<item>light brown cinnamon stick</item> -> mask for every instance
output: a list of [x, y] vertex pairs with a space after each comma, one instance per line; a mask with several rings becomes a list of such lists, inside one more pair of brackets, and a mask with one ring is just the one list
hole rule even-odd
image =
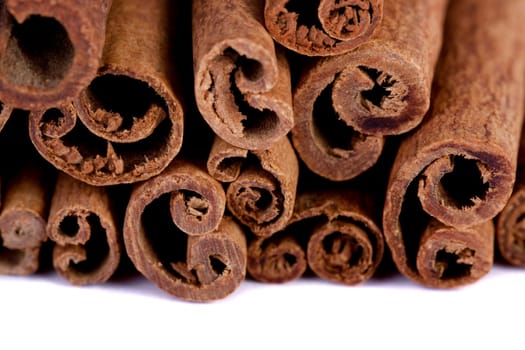
[[[493, 235], [491, 225], [482, 222], [489, 220], [502, 210], [511, 194], [515, 177], [517, 154], [523, 117], [525, 45], [521, 31], [521, 24], [525, 11], [525, 3], [510, 0], [498, 1], [455, 0], [450, 3], [443, 50], [435, 81], [435, 96], [428, 116], [419, 129], [402, 142], [391, 172], [384, 209], [383, 226], [386, 240], [398, 269], [405, 275], [422, 284], [437, 287], [451, 287], [473, 282], [487, 273], [492, 257]], [[428, 242], [426, 231], [432, 231], [432, 246], [436, 253], [427, 254]], [[422, 270], [420, 266], [437, 266], [430, 275]], [[447, 264], [440, 265], [440, 256], [446, 258]]]
[[58, 178], [51, 204], [47, 227], [47, 234], [56, 244], [53, 249], [53, 265], [57, 272], [74, 285], [82, 285], [98, 283], [107, 281], [114, 273], [119, 265], [121, 254], [121, 234], [109, 196], [105, 188], [91, 186], [74, 179], [65, 174], [61, 173]]
[[30, 109], [40, 109], [57, 105], [76, 97], [80, 91], [86, 87], [94, 76], [99, 65], [105, 39], [106, 19], [111, 6], [112, 0], [81, 0], [71, 1], [67, 0], [45, 1], [23, 0], [8, 0], [1, 2], [0, 11], [0, 98], [3, 102], [19, 108]]
[[0, 273], [22, 275], [31, 274], [37, 271], [39, 267], [39, 259], [41, 247], [47, 236], [45, 231], [49, 202], [49, 194], [52, 184], [41, 168], [30, 162], [21, 168], [11, 179], [7, 184], [0, 214]]
[[351, 179], [369, 168], [377, 161], [383, 146], [382, 136], [405, 133], [419, 124], [429, 107], [432, 78], [442, 41], [442, 32], [447, 0], [420, 1], [416, 0], [385, 1], [385, 17], [383, 23], [371, 40], [354, 51], [342, 56], [317, 60], [311, 63], [303, 72], [294, 93], [294, 109], [296, 124], [292, 132], [294, 145], [299, 155], [312, 171], [331, 180], [339, 181]]
[[326, 56], [339, 55], [349, 51], [367, 41], [380, 25], [383, 15], [383, 0], [346, 0], [342, 1], [332, 0], [305, 1], [297, 0], [266, 0], [265, 7], [265, 22], [267, 28], [276, 41], [288, 48], [303, 55], [312, 56]]
[[293, 125], [293, 117], [290, 74], [287, 61], [282, 50], [276, 50], [271, 37], [266, 31], [263, 24], [263, 0], [237, 0], [233, 1], [211, 0], [195, 0], [193, 4], [193, 43], [195, 82], [195, 94], [198, 107], [204, 118], [217, 135], [229, 143], [238, 147], [253, 150], [266, 149], [289, 132]]
[[168, 0], [157, 0], [145, 2], [137, 0], [115, 0], [108, 21], [107, 39], [101, 65], [96, 76], [87, 89], [83, 90], [73, 105], [69, 104], [47, 110], [33, 112], [30, 117], [30, 134], [33, 142], [42, 156], [59, 169], [80, 180], [93, 185], [108, 185], [141, 181], [160, 173], [178, 153], [181, 147], [183, 131], [183, 111], [176, 93], [179, 88], [172, 64], [172, 53], [170, 31], [173, 24], [169, 22], [171, 5]]
[[243, 224], [247, 226], [257, 236], [269, 236], [285, 227], [293, 212], [299, 172], [298, 162], [290, 143], [287, 138], [283, 138], [275, 143], [270, 149], [263, 151], [249, 151], [230, 145], [218, 137], [216, 137], [209, 155], [207, 167], [210, 174], [220, 181], [230, 183], [226, 192], [228, 209]]
[[522, 130], [522, 135], [520, 143], [520, 148], [518, 156], [517, 171], [517, 175], [515, 185], [512, 196], [500, 214], [497, 219], [496, 236], [498, 248], [501, 255], [505, 260], [511, 264], [518, 266], [525, 266], [525, 228], [524, 224], [525, 212], [525, 138]]
[[[268, 238], [255, 238], [248, 246], [248, 271], [254, 279], [266, 282], [287, 282], [299, 277], [305, 272], [307, 265], [321, 278], [349, 285], [361, 283], [370, 278], [377, 268], [382, 258], [384, 250], [384, 238], [378, 226], [377, 203], [373, 196], [357, 191], [319, 191], [300, 193], [295, 206], [294, 213], [285, 230]], [[303, 247], [303, 241], [308, 241], [307, 245]]]
[[142, 274], [160, 288], [177, 297], [193, 301], [208, 301], [223, 298], [234, 291], [245, 277], [246, 265], [246, 240], [240, 227], [230, 217], [223, 217], [225, 205], [225, 196], [220, 184], [199, 167], [187, 161], [176, 160], [160, 175], [136, 186], [133, 190], [126, 212], [124, 228], [124, 238], [127, 252], [133, 263]]

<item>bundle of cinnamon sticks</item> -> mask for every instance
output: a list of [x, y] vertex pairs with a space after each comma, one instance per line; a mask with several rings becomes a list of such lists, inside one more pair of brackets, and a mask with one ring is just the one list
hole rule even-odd
[[169, 1], [110, 0], [68, 1], [6, 0], [0, 4], [0, 141], [3, 151], [2, 191], [0, 211], [0, 274], [31, 274], [48, 264], [74, 286], [108, 281], [128, 259], [141, 274], [170, 295], [189, 301], [211, 301], [231, 295], [247, 277], [263, 282], [284, 283], [310, 273], [338, 284], [357, 285], [373, 277], [387, 252], [398, 271], [421, 285], [440, 288], [460, 287], [485, 277], [493, 265], [495, 241], [502, 256], [512, 264], [525, 266], [525, 182], [525, 143], [521, 135], [525, 110], [525, 40], [520, 31], [520, 21], [525, 15], [525, 2], [514, 0], [342, 0], [215, 0]]

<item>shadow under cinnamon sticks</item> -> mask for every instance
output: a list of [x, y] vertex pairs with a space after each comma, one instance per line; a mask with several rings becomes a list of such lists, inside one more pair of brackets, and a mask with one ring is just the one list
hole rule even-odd
[[289, 49], [308, 56], [330, 56], [343, 54], [357, 47], [368, 40], [381, 24], [383, 13], [383, 0], [371, 0], [344, 2], [329, 0], [308, 1], [292, 0], [265, 0], [265, 25], [275, 40]]
[[161, 172], [178, 153], [182, 145], [183, 129], [183, 114], [181, 97], [183, 81], [179, 72], [186, 68], [178, 66], [175, 48], [184, 32], [173, 33], [184, 25], [177, 22], [184, 15], [183, 11], [166, 0], [159, 0], [144, 2], [136, 0], [129, 1], [115, 0], [108, 18], [107, 37], [101, 64], [96, 76], [87, 88], [81, 92], [74, 102], [46, 110], [32, 111], [30, 118], [30, 136], [35, 146], [42, 156], [56, 167], [73, 177], [92, 185], [111, 185], [145, 180]]
[[75, 98], [92, 80], [100, 63], [104, 44], [107, 15], [111, 7], [112, 0], [60, 0], [54, 1], [6, 0], [1, 3], [0, 16], [0, 100], [17, 108], [38, 109], [51, 107]]
[[335, 57], [305, 61], [304, 68], [294, 92], [294, 107], [295, 125], [292, 131], [292, 139], [299, 156], [313, 172], [334, 181], [342, 181], [352, 179], [375, 164], [383, 150], [384, 136], [403, 134], [417, 126], [429, 108], [431, 87], [434, 69], [439, 55], [442, 39], [442, 31], [447, 2], [443, 0], [420, 1], [416, 0], [385, 1], [383, 22], [369, 41], [347, 54]]
[[287, 134], [293, 126], [293, 117], [290, 73], [288, 63], [283, 50], [275, 47], [272, 39], [263, 26], [263, 0], [238, 0], [227, 2], [220, 0], [195, 0], [193, 4], [193, 47], [195, 83], [195, 96], [199, 110], [206, 121], [217, 135], [227, 142], [237, 147], [252, 150], [265, 150]]
[[[482, 2], [471, 0], [457, 0], [451, 2], [448, 10], [444, 44], [434, 83], [434, 94], [431, 109], [420, 128], [402, 142], [390, 175], [383, 217], [383, 226], [386, 240], [398, 269], [406, 276], [426, 286], [437, 287], [455, 287], [474, 282], [489, 272], [493, 262], [494, 228], [491, 219], [501, 211], [510, 197], [515, 178], [517, 154], [523, 119], [524, 74], [525, 70], [525, 43], [521, 34], [521, 22], [525, 12], [525, 4], [512, 1]], [[501, 35], [495, 28], [505, 28], [505, 35]]]

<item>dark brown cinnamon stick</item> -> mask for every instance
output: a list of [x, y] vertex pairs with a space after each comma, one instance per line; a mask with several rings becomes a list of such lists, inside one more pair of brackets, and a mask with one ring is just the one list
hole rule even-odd
[[[510, 0], [498, 1], [455, 0], [450, 2], [441, 60], [436, 73], [434, 99], [428, 116], [419, 129], [402, 142], [390, 175], [383, 218], [384, 233], [396, 265], [402, 273], [420, 283], [436, 287], [451, 287], [473, 282], [487, 273], [492, 259], [493, 229], [483, 222], [491, 219], [503, 208], [510, 196], [515, 178], [517, 154], [523, 117], [523, 108], [525, 60], [525, 45], [521, 31], [521, 24], [525, 11], [525, 3]], [[431, 274], [422, 270], [422, 266], [433, 266]], [[432, 232], [432, 243], [429, 248], [428, 230]]]
[[367, 41], [380, 24], [383, 16], [383, 0], [347, 0], [343, 1], [331, 0], [308, 1], [292, 0], [266, 0], [265, 9], [265, 20], [266, 26], [276, 41], [288, 48], [303, 55], [312, 56], [326, 56], [339, 55], [349, 51]]
[[290, 74], [287, 61], [282, 50], [276, 50], [271, 37], [266, 31], [263, 24], [263, 0], [238, 0], [225, 2], [221, 0], [195, 0], [193, 4], [193, 43], [195, 82], [195, 94], [198, 107], [204, 118], [217, 135], [229, 143], [238, 147], [252, 150], [259, 149], [266, 149], [289, 132], [293, 125], [293, 117]]
[[[376, 270], [383, 256], [384, 246], [383, 236], [378, 226], [377, 204], [373, 196], [357, 191], [319, 191], [303, 193], [298, 196], [293, 215], [285, 230], [268, 238], [255, 238], [248, 246], [248, 271], [253, 278], [266, 282], [287, 282], [301, 276], [307, 267], [306, 260], [312, 270], [319, 276], [325, 279], [349, 285], [354, 285], [369, 279]], [[301, 242], [308, 240], [307, 246], [303, 247]]]
[[135, 182], [147, 179], [161, 172], [179, 152], [182, 143], [183, 127], [183, 110], [175, 93], [178, 89], [177, 78], [174, 74], [170, 41], [174, 39], [170, 37], [170, 1], [160, 0], [144, 2], [137, 0], [115, 0], [108, 21], [107, 39], [101, 65], [96, 77], [86, 90], [82, 91], [74, 105], [69, 104], [44, 111], [34, 111], [30, 117], [30, 134], [33, 142], [43, 157], [59, 169], [80, 180], [93, 185], [106, 185]]
[[0, 213], [0, 274], [12, 274], [23, 275], [35, 273], [39, 267], [39, 257], [42, 244], [47, 239], [46, 230], [46, 223], [49, 205], [49, 192], [52, 185], [41, 168], [29, 162], [15, 174], [7, 184], [3, 200], [2, 209]]
[[61, 173], [58, 178], [51, 204], [47, 227], [47, 234], [56, 244], [53, 249], [53, 265], [57, 272], [74, 285], [92, 284], [106, 281], [113, 275], [119, 264], [121, 255], [121, 234], [109, 196], [105, 188], [91, 186], [74, 179], [65, 174]]
[[160, 288], [177, 297], [193, 301], [208, 301], [223, 298], [234, 291], [245, 277], [246, 265], [246, 240], [240, 227], [229, 217], [223, 217], [225, 205], [225, 196], [220, 184], [199, 167], [187, 161], [175, 160], [165, 172], [134, 188], [127, 208], [124, 229], [124, 238], [128, 254], [139, 271]]
[[518, 153], [517, 175], [514, 190], [510, 199], [500, 214], [497, 220], [496, 234], [497, 244], [502, 257], [511, 264], [518, 266], [525, 266], [525, 228], [523, 219], [525, 218], [525, 138], [522, 130], [519, 154]]
[[216, 137], [209, 156], [207, 165], [209, 173], [219, 181], [230, 182], [227, 191], [227, 205], [232, 214], [243, 224], [249, 227], [252, 232], [259, 236], [269, 236], [285, 227], [292, 214], [294, 205], [299, 173], [298, 162], [290, 143], [286, 137], [276, 142], [270, 149], [263, 151], [248, 151], [228, 144], [218, 137]]
[[105, 38], [106, 21], [112, 0], [81, 0], [71, 1], [67, 0], [45, 1], [21, 0], [7, 0], [2, 2], [0, 12], [0, 98], [3, 102], [19, 108], [30, 109], [40, 109], [57, 105], [76, 97], [80, 91], [86, 87], [94, 76], [99, 65]]
[[434, 68], [437, 61], [442, 39], [442, 30], [447, 0], [420, 1], [416, 0], [399, 0], [385, 2], [385, 17], [383, 23], [371, 40], [354, 51], [342, 56], [317, 60], [309, 65], [303, 73], [294, 93], [294, 108], [296, 124], [292, 132], [294, 145], [300, 156], [312, 171], [331, 180], [339, 181], [351, 179], [369, 168], [377, 161], [383, 146], [382, 136], [405, 133], [419, 124], [429, 107], [431, 86]]

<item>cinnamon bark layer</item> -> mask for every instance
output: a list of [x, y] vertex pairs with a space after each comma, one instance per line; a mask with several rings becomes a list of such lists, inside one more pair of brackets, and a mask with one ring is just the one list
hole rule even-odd
[[182, 144], [183, 126], [183, 110], [175, 93], [177, 84], [171, 64], [169, 0], [158, 0], [145, 2], [137, 0], [115, 0], [108, 21], [107, 39], [101, 66], [96, 76], [87, 89], [83, 90], [73, 105], [69, 104], [43, 111], [33, 112], [30, 117], [30, 134], [33, 142], [42, 156], [59, 169], [76, 178], [92, 185], [108, 185], [141, 181], [160, 173], [178, 153]]
[[[288, 48], [303, 55], [312, 56], [328, 56], [339, 55], [351, 50], [367, 41], [380, 25], [383, 15], [383, 0], [347, 0], [343, 1], [331, 0], [303, 1], [299, 0], [265, 0], [265, 21], [266, 27], [276, 41]], [[388, 18], [388, 12], [384, 16]]]
[[46, 223], [49, 205], [49, 192], [52, 187], [41, 168], [29, 163], [16, 173], [7, 184], [0, 214], [0, 274], [6, 274], [25, 275], [34, 273], [38, 270], [40, 252], [43, 242], [47, 240], [46, 229]]
[[248, 249], [248, 271], [254, 279], [266, 282], [288, 282], [301, 276], [308, 266], [321, 278], [349, 285], [354, 285], [369, 279], [378, 267], [384, 253], [384, 241], [382, 233], [378, 226], [377, 203], [372, 196], [356, 191], [321, 191], [302, 193], [298, 197], [294, 213], [285, 230], [268, 238], [256, 238], [250, 242]]
[[115, 272], [120, 262], [122, 241], [121, 234], [109, 196], [105, 188], [91, 186], [72, 178], [65, 174], [61, 173], [58, 178], [51, 204], [47, 227], [47, 233], [50, 239], [56, 243], [53, 249], [53, 265], [57, 272], [74, 285], [82, 285], [98, 283], [107, 281]]
[[4, 104], [0, 102], [0, 133], [3, 129], [3, 128], [13, 112], [13, 108], [11, 106], [7, 105]]
[[230, 183], [226, 192], [228, 209], [243, 224], [247, 226], [256, 236], [269, 236], [285, 227], [293, 212], [298, 180], [299, 168], [297, 159], [290, 143], [286, 137], [279, 140], [269, 149], [264, 151], [249, 151], [230, 145], [218, 137], [216, 137], [209, 156], [207, 165], [208, 171], [217, 180]]
[[525, 266], [525, 227], [524, 223], [525, 213], [525, 139], [522, 131], [518, 161], [517, 176], [513, 194], [503, 210], [497, 219], [496, 236], [499, 251], [504, 259], [511, 264], [518, 266]]
[[[497, 1], [458, 0], [450, 2], [441, 60], [436, 73], [434, 97], [430, 112], [420, 128], [402, 142], [391, 172], [384, 209], [383, 226], [386, 240], [398, 269], [405, 275], [422, 284], [437, 287], [450, 287], [472, 282], [487, 273], [493, 241], [490, 225], [482, 223], [492, 218], [502, 210], [510, 196], [515, 178], [517, 156], [523, 113], [525, 47], [521, 30], [521, 24], [525, 11], [525, 4], [511, 0]], [[442, 246], [436, 254], [421, 258], [428, 244], [428, 231], [433, 232], [431, 241]], [[439, 273], [427, 274], [420, 268], [424, 266], [442, 266]], [[468, 262], [460, 262], [468, 255]], [[439, 264], [444, 258], [446, 265]]]
[[383, 23], [371, 40], [357, 49], [345, 55], [318, 60], [309, 64], [303, 72], [294, 93], [295, 126], [292, 132], [294, 145], [300, 156], [312, 171], [331, 180], [339, 181], [351, 179], [371, 167], [377, 161], [383, 146], [382, 136], [405, 133], [420, 123], [429, 107], [432, 78], [442, 41], [442, 32], [447, 0], [420, 1], [416, 0], [385, 1], [385, 17]]
[[32, 109], [39, 109], [51, 107], [72, 99], [92, 80], [100, 63], [105, 39], [107, 16], [113, 0], [81, 0], [73, 1], [67, 0], [45, 1], [23, 0], [5, 0], [0, 6], [0, 100], [17, 108]]
[[124, 238], [127, 252], [133, 263], [142, 274], [160, 288], [177, 297], [193, 301], [208, 301], [223, 298], [234, 291], [244, 279], [246, 271], [246, 240], [240, 227], [230, 217], [223, 217], [225, 205], [225, 195], [220, 184], [208, 175], [205, 170], [186, 161], [176, 160], [167, 170], [160, 175], [134, 188], [126, 212], [124, 228]]
[[289, 132], [293, 125], [293, 116], [290, 72], [284, 52], [275, 48], [273, 41], [263, 25], [263, 0], [237, 0], [233, 1], [211, 0], [195, 0], [193, 4], [193, 43], [195, 82], [195, 94], [198, 107], [204, 118], [216, 134], [229, 143], [238, 147], [253, 150], [266, 149]]

